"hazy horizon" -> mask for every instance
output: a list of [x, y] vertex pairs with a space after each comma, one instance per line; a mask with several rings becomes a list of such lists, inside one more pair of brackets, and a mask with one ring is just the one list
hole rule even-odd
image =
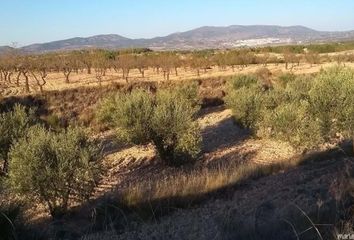
[[256, 25], [269, 25], [290, 26], [299, 25], [322, 31], [341, 31], [354, 30], [354, 15], [350, 13], [354, 7], [354, 1], [344, 0], [339, 2], [314, 0], [310, 2], [303, 0], [288, 2], [274, 0], [270, 1], [262, 1], [258, 0], [248, 1], [243, 0], [237, 1], [224, 0], [218, 1], [204, 0], [169, 2], [160, 0], [146, 1], [114, 1], [110, 0], [104, 1], [86, 1], [80, 0], [74, 1], [64, 0], [60, 1], [56, 0], [50, 1], [39, 0], [34, 3], [30, 3], [23, 0], [4, 0], [1, 5], [3, 11], [0, 17], [0, 27], [4, 32], [0, 38], [0, 45], [10, 45], [15, 42], [20, 46], [53, 41], [78, 37], [87, 37], [108, 34], [117, 34], [129, 38], [149, 38], [168, 35], [172, 33], [186, 31], [205, 26]]

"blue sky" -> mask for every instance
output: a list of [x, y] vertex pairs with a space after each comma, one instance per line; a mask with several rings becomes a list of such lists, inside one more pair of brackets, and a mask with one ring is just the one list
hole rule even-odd
[[269, 24], [286, 26], [293, 25], [304, 25], [319, 30], [354, 30], [354, 0], [295, 0], [290, 1], [282, 0], [156, 0], [27, 0], [0, 0], [0, 45], [9, 45], [13, 42], [17, 42], [20, 46], [32, 43], [52, 41], [79, 36], [84, 37], [99, 34], [113, 33], [133, 38], [161, 36], [174, 32], [188, 30], [202, 26], [224, 26], [236, 24], [248, 25], [255, 24]]

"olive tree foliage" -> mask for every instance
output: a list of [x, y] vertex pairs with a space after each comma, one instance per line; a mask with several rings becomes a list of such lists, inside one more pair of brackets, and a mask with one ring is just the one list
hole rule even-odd
[[309, 105], [307, 101], [300, 100], [300, 102], [296, 101], [285, 102], [278, 105], [272, 110], [268, 109], [263, 111], [261, 120], [258, 124], [258, 128], [257, 135], [261, 137], [269, 137], [280, 140], [289, 142], [290, 144], [299, 149], [305, 148], [311, 148], [317, 146], [323, 142], [323, 139], [320, 133], [320, 126], [317, 120], [316, 122], [309, 113]]
[[143, 90], [135, 90], [131, 93], [120, 93], [104, 99], [100, 104], [98, 115], [99, 120], [112, 128], [115, 128], [118, 138], [136, 144], [145, 144], [149, 142], [150, 120], [154, 108], [154, 104], [152, 96]]
[[313, 85], [313, 77], [309, 76], [297, 76], [291, 81], [287, 83], [285, 88], [285, 92], [289, 97], [292, 101], [309, 100], [309, 92], [311, 89]]
[[69, 128], [58, 133], [47, 130], [40, 126], [35, 126], [28, 131], [25, 136], [12, 146], [9, 155], [10, 161], [9, 181], [11, 189], [16, 193], [26, 197], [26, 199], [31, 197], [35, 200], [39, 200], [47, 206], [50, 213], [53, 217], [59, 217], [66, 212], [71, 202], [79, 203], [89, 199], [99, 178], [101, 170], [100, 157], [100, 152], [98, 147], [88, 139], [83, 130], [79, 128]]
[[188, 97], [189, 96], [184, 96], [182, 92], [171, 93], [171, 92], [167, 90], [158, 92], [156, 99], [156, 106], [151, 119], [151, 138], [157, 149], [161, 158], [165, 160], [169, 163], [174, 163], [196, 157], [200, 150], [200, 139], [199, 126], [195, 120], [195, 116], [198, 109]]
[[13, 143], [25, 135], [28, 130], [28, 128], [35, 124], [36, 122], [35, 114], [33, 108], [27, 111], [24, 106], [19, 105], [15, 105], [13, 110], [11, 111], [0, 114], [0, 158], [3, 162], [2, 170], [3, 174], [7, 174], [8, 172], [9, 161], [8, 154]]
[[296, 79], [296, 75], [295, 75], [291, 73], [286, 73], [284, 74], [280, 74], [282, 75], [278, 76], [275, 82], [276, 87], [283, 89], [285, 89], [287, 87], [288, 83], [292, 82]]
[[[287, 76], [285, 80], [281, 80], [281, 84], [276, 85], [275, 88], [266, 88], [262, 87], [262, 79], [258, 80], [255, 76], [248, 76], [242, 75], [233, 79], [228, 85], [228, 94], [226, 98], [226, 103], [228, 107], [232, 109], [235, 120], [242, 126], [250, 129], [256, 135], [260, 137], [272, 138], [288, 142], [297, 147], [312, 147], [321, 143], [322, 139], [320, 135], [319, 126], [318, 122], [314, 121], [309, 111], [309, 103], [303, 95], [293, 93], [293, 87], [296, 92], [299, 87], [296, 85], [303, 82], [297, 82], [293, 77]], [[305, 91], [304, 95], [309, 93]]]
[[326, 70], [317, 75], [313, 82], [313, 86], [309, 93], [311, 108], [311, 113], [320, 121], [322, 134], [324, 138], [329, 139], [337, 133], [343, 134], [347, 136], [353, 136], [354, 134], [354, 89], [354, 71], [349, 68], [341, 67], [333, 67]]
[[153, 143], [161, 159], [168, 164], [178, 164], [186, 160], [195, 158], [199, 153], [201, 140], [199, 126], [195, 120], [198, 109], [196, 103], [194, 91], [189, 88], [178, 88], [173, 90], [159, 90], [155, 96], [143, 90], [134, 90], [130, 93], [120, 93], [106, 99], [102, 102], [98, 113], [99, 119], [103, 122], [116, 129], [118, 138], [136, 144], [145, 144], [151, 142]]
[[231, 80], [227, 85], [227, 89], [229, 89], [228, 94], [225, 98], [226, 105], [232, 110], [235, 121], [243, 127], [252, 129], [256, 127], [256, 123], [258, 120], [260, 112], [261, 102], [260, 103], [262, 89], [258, 79], [254, 76], [250, 75], [240, 75]]
[[256, 134], [261, 137], [270, 137], [288, 142], [299, 149], [304, 149], [315, 148], [324, 143], [328, 142], [339, 141], [338, 136], [347, 139], [354, 137], [354, 71], [348, 68], [340, 67], [335, 67], [322, 71], [313, 77], [287, 75], [282, 77], [279, 82], [274, 88], [262, 89], [260, 88], [256, 78], [249, 76], [239, 76], [233, 79], [228, 85], [228, 93], [225, 100], [228, 107], [232, 109], [235, 120], [243, 126], [251, 129]]

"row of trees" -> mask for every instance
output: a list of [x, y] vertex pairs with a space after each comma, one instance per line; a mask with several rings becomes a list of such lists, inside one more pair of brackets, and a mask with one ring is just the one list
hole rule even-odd
[[296, 77], [290, 74], [281, 76], [277, 81], [270, 86], [265, 87], [256, 76], [240, 76], [231, 81], [226, 99], [227, 106], [232, 109], [235, 118], [242, 126], [252, 129], [255, 134], [261, 137], [269, 137], [289, 142], [297, 148], [309, 149], [318, 147], [319, 145], [333, 141], [337, 141], [339, 136], [343, 139], [354, 139], [354, 72], [350, 68], [340, 67], [334, 67], [323, 71], [313, 78], [301, 76]]
[[82, 51], [75, 51], [67, 53], [55, 53], [39, 55], [23, 55], [12, 52], [0, 56], [0, 80], [10, 83], [14, 83], [19, 87], [22, 80], [26, 91], [30, 93], [30, 87], [29, 78], [33, 79], [41, 92], [47, 82], [48, 73], [53, 72], [61, 73], [66, 83], [70, 83], [70, 77], [72, 73], [86, 72], [88, 74], [94, 74], [100, 86], [102, 81], [108, 70], [113, 70], [121, 73], [121, 77], [128, 82], [130, 72], [134, 69], [138, 69], [143, 79], [145, 76], [145, 71], [150, 68], [157, 74], [163, 74], [165, 80], [169, 80], [171, 74], [178, 75], [180, 69], [195, 71], [199, 77], [201, 71], [205, 72], [212, 67], [217, 66], [222, 70], [231, 67], [235, 72], [235, 68], [241, 70], [251, 64], [260, 64], [264, 66], [271, 63], [279, 64], [284, 63], [286, 69], [291, 69], [302, 61], [306, 61], [312, 65], [321, 63], [323, 61], [336, 61], [340, 63], [350, 61], [354, 61], [354, 55], [337, 55], [331, 58], [327, 56], [322, 57], [318, 54], [313, 52], [308, 52], [301, 55], [293, 53], [289, 51], [285, 51], [282, 57], [278, 57], [267, 52], [256, 54], [246, 49], [221, 52], [212, 52], [204, 51], [189, 53], [167, 52], [148, 52], [130, 53], [106, 51], [102, 50]]

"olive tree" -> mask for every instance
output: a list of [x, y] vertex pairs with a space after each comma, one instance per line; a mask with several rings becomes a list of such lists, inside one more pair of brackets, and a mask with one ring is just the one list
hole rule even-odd
[[30, 126], [34, 125], [36, 123], [36, 119], [33, 110], [26, 111], [25, 107], [19, 105], [15, 105], [13, 110], [11, 111], [0, 114], [0, 158], [3, 162], [2, 170], [3, 174], [8, 174], [9, 161], [8, 154], [13, 143], [23, 136], [24, 136]]
[[184, 88], [178, 88], [173, 90], [159, 90], [155, 96], [142, 90], [134, 90], [130, 93], [125, 94], [121, 93], [106, 99], [102, 102], [98, 113], [99, 119], [116, 129], [118, 138], [136, 144], [145, 144], [151, 142], [153, 143], [161, 159], [168, 164], [178, 164], [186, 160], [195, 158], [198, 154], [200, 150], [200, 131], [197, 123], [195, 119], [198, 108], [195, 101], [195, 95], [188, 91]]
[[273, 110], [268, 109], [262, 112], [262, 117], [258, 124], [258, 128], [257, 135], [263, 137], [269, 137], [288, 142], [298, 149], [305, 148], [311, 148], [316, 147], [324, 141], [320, 133], [320, 127], [319, 122], [314, 119], [309, 112], [309, 103], [305, 100], [301, 100], [297, 101], [284, 102], [275, 107]]
[[30, 129], [25, 136], [12, 146], [8, 157], [11, 159], [9, 175], [9, 182], [12, 190], [17, 193], [26, 196], [27, 199], [31, 197], [35, 200], [39, 200], [47, 206], [50, 213], [53, 217], [59, 217], [66, 212], [72, 202], [79, 203], [89, 199], [99, 178], [101, 169], [99, 148], [92, 142], [88, 138], [80, 128], [69, 128], [58, 133], [47, 130], [40, 126], [35, 126]]
[[354, 136], [354, 116], [353, 112], [354, 100], [354, 71], [348, 68], [342, 67], [334, 67], [320, 73], [314, 80], [313, 86], [309, 92], [312, 114], [319, 119], [321, 126], [321, 131], [324, 138], [328, 140], [337, 133], [340, 133], [346, 136]]
[[259, 80], [256, 76], [248, 75], [239, 75], [229, 81], [227, 85], [227, 95], [225, 98], [226, 105], [232, 110], [234, 118], [242, 127], [253, 129], [255, 128], [259, 117], [261, 106], [261, 102], [262, 87]]

